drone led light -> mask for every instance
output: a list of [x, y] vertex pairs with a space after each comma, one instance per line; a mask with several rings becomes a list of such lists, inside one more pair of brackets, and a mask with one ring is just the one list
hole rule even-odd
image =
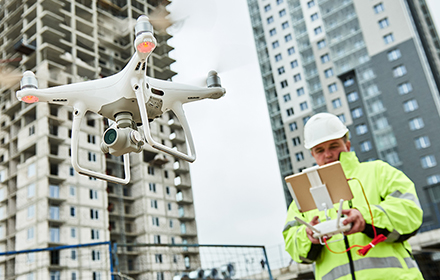
[[142, 53], [149, 53], [155, 48], [155, 44], [153, 42], [149, 41], [144, 41], [137, 45], [137, 50]]
[[39, 101], [38, 97], [31, 95], [26, 95], [28, 96], [24, 96], [21, 100], [26, 103], [34, 103]]

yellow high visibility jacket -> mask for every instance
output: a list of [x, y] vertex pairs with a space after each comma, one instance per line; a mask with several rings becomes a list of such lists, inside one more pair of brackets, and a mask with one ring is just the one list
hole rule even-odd
[[[299, 212], [294, 201], [289, 207], [286, 224], [283, 233], [285, 241], [285, 248], [295, 262], [302, 263], [315, 263], [315, 279], [331, 280], [336, 279], [424, 279], [412, 257], [410, 246], [406, 240], [416, 234], [422, 223], [422, 217], [423, 213], [412, 181], [402, 172], [382, 161], [376, 161], [360, 163], [354, 152], [342, 152], [339, 158], [346, 177], [359, 179], [363, 186], [372, 210], [374, 224], [378, 234], [384, 234], [388, 239], [384, 242], [379, 243], [363, 257], [356, 253], [357, 247], [344, 254], [336, 254], [331, 252], [323, 245], [311, 243], [306, 234], [306, 227], [296, 221], [293, 217], [297, 216], [308, 222], [317, 214], [321, 221], [325, 221], [325, 213], [316, 209], [303, 213]], [[341, 240], [328, 244], [330, 249], [336, 252], [341, 252], [355, 244], [363, 246], [369, 244], [374, 236], [371, 224], [371, 219], [367, 204], [360, 185], [356, 180], [351, 180], [349, 184], [354, 197], [351, 204], [346, 201], [343, 205], [344, 210], [351, 207], [359, 210], [367, 223], [364, 232], [349, 235], [344, 238], [340, 235], [333, 236], [329, 241]], [[337, 203], [328, 212], [330, 218], [336, 219]]]

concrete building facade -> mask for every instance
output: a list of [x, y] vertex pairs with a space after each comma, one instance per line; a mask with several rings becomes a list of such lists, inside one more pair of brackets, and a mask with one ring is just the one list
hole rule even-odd
[[[406, 173], [415, 183], [418, 195], [424, 211], [424, 221], [420, 231], [424, 233], [440, 228], [440, 146], [437, 140], [440, 131], [439, 62], [439, 38], [425, 0], [248, 0], [248, 4], [272, 128], [287, 205], [291, 203], [292, 199], [283, 178], [316, 164], [310, 152], [304, 149], [303, 126], [314, 113], [329, 112], [338, 116], [349, 128], [352, 147], [361, 161], [380, 159], [387, 162]], [[425, 234], [423, 245], [417, 249], [440, 247], [438, 241], [432, 239], [428, 242]]]
[[[141, 153], [131, 155], [131, 182], [126, 185], [109, 183], [76, 173], [70, 164], [71, 144], [72, 108], [44, 103], [25, 104], [16, 99], [15, 92], [19, 87], [17, 83], [12, 88], [1, 88], [0, 113], [0, 251], [13, 251], [105, 241], [122, 244], [142, 243], [173, 244], [198, 243], [189, 167], [188, 163], [152, 149], [147, 145]], [[134, 25], [140, 15], [153, 13], [167, 5], [170, 1], [82, 0], [9, 0], [0, 2], [0, 60], [3, 66], [36, 72], [40, 88], [51, 87], [109, 76], [123, 69], [133, 53]], [[44, 260], [37, 261], [28, 255], [0, 257], [0, 279], [110, 279], [110, 263], [106, 249], [101, 247], [87, 256], [79, 256], [74, 249], [47, 253]], [[200, 261], [198, 250], [185, 250], [179, 253], [170, 253], [165, 249], [152, 251], [144, 247], [129, 246], [117, 248], [118, 270], [136, 279], [173, 279], [170, 271], [195, 269]], [[90, 113], [82, 125], [78, 157], [82, 167], [120, 177], [124, 177], [123, 158], [101, 153], [100, 147], [102, 134], [109, 124], [97, 115]], [[167, 55], [173, 48], [166, 43], [172, 36], [163, 29], [154, 31], [158, 44], [148, 61], [147, 76], [170, 81], [175, 74], [169, 67], [175, 61]], [[171, 113], [166, 113], [150, 124], [153, 137], [166, 145], [186, 152], [186, 140], [178, 119]]]

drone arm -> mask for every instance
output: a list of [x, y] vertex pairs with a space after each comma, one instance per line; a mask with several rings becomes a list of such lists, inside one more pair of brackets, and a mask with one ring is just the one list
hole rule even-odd
[[75, 104], [74, 109], [74, 115], [72, 127], [72, 141], [71, 145], [72, 149], [72, 165], [76, 171], [80, 174], [98, 178], [103, 180], [120, 184], [128, 184], [130, 180], [130, 171], [129, 154], [124, 154], [124, 166], [125, 178], [120, 178], [104, 174], [90, 170], [84, 168], [79, 165], [78, 160], [78, 153], [79, 139], [80, 125], [84, 116], [86, 111], [84, 104]]
[[177, 101], [174, 104], [171, 109], [175, 112], [184, 129], [187, 134], [187, 138], [190, 148], [191, 154], [189, 155], [183, 153], [166, 146], [154, 140], [151, 135], [147, 113], [145, 106], [146, 104], [143, 91], [143, 87], [139, 86], [135, 86], [134, 89], [138, 102], [139, 109], [144, 129], [144, 136], [147, 141], [152, 147], [187, 161], [190, 162], [194, 162], [196, 158], [194, 144], [192, 138], [186, 118], [184, 114], [181, 102]]

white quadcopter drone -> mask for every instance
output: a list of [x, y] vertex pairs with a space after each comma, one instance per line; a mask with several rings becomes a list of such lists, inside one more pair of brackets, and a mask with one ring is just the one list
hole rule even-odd
[[[219, 77], [215, 71], [209, 72], [206, 82], [208, 87], [190, 86], [152, 78], [146, 76], [147, 58], [156, 46], [156, 40], [153, 34], [153, 28], [147, 16], [143, 15], [138, 18], [135, 27], [135, 39], [134, 44], [136, 52], [122, 71], [114, 75], [101, 79], [43, 89], [38, 89], [38, 82], [33, 72], [29, 71], [24, 72], [20, 85], [20, 90], [16, 92], [17, 99], [27, 103], [42, 102], [72, 106], [74, 115], [72, 127], [72, 165], [78, 173], [115, 183], [126, 184], [130, 181], [129, 152], [141, 152], [145, 141], [152, 147], [192, 163], [196, 157], [193, 139], [182, 106], [182, 104], [207, 98], [217, 99], [223, 96], [226, 91], [221, 86]], [[123, 155], [125, 176], [121, 178], [104, 174], [83, 168], [78, 163], [78, 144], [81, 121], [88, 110], [114, 121], [104, 133], [101, 151], [117, 156]], [[154, 140], [151, 135], [149, 123], [169, 110], [173, 111], [183, 127], [191, 153], [186, 154], [166, 146]], [[138, 129], [138, 125], [142, 125], [142, 130]]]

